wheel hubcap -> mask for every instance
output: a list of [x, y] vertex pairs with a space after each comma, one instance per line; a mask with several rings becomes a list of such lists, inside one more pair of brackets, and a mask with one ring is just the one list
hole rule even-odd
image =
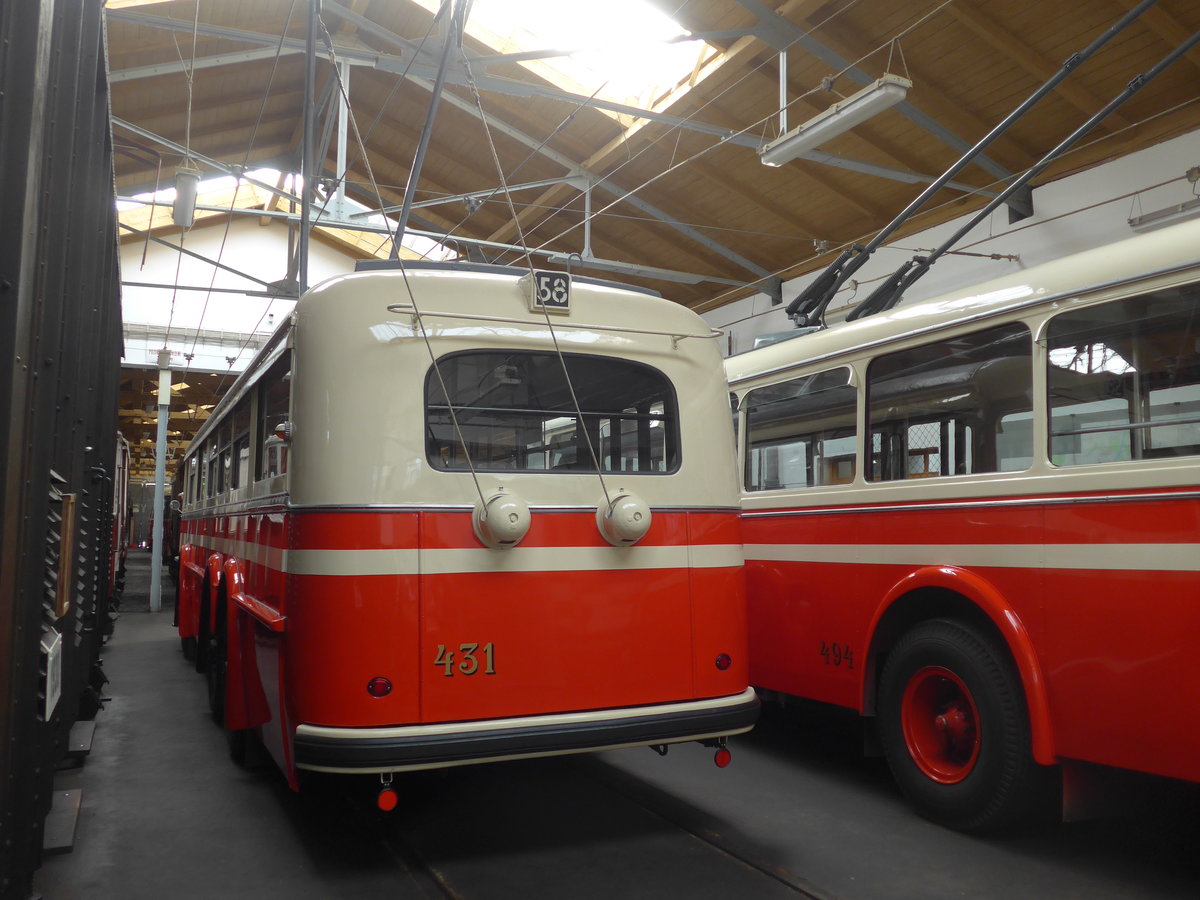
[[938, 666], [926, 666], [915, 673], [906, 685], [901, 708], [901, 724], [906, 745], [911, 758], [925, 775], [938, 783], [951, 784], [961, 782], [970, 774], [978, 758], [981, 743], [977, 712], [971, 694], [959, 677], [949, 670]]

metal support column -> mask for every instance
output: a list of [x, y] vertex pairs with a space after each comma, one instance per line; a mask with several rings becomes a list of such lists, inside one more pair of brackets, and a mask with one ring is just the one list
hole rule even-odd
[[162, 574], [162, 554], [167, 437], [171, 388], [170, 351], [164, 347], [158, 354], [159, 380], [158, 403], [157, 444], [155, 467], [155, 483], [151, 548], [152, 557], [151, 563], [150, 612], [159, 612], [162, 608], [161, 590]]
[[316, 57], [316, 38], [320, 12], [320, 0], [311, 0], [309, 8], [304, 89], [305, 101], [301, 155], [302, 180], [300, 233], [297, 253], [299, 294], [303, 294], [309, 288], [309, 243], [311, 227], [312, 183], [318, 168], [313, 158], [316, 111], [314, 104]]

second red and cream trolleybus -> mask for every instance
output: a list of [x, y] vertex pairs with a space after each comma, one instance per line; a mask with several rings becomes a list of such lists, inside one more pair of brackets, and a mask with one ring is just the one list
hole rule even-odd
[[719, 764], [729, 760], [724, 738], [751, 728], [759, 704], [748, 684], [742, 561], [726, 383], [714, 337], [694, 313], [653, 295], [562, 274], [480, 266], [408, 264], [335, 278], [308, 292], [198, 433], [184, 460], [178, 629], [185, 650], [208, 675], [212, 713], [237, 739], [253, 730], [295, 787], [299, 772], [374, 773], [384, 782], [380, 805], [392, 805], [391, 772], [690, 740], [716, 746]]
[[927, 817], [958, 828], [982, 831], [1018, 821], [1098, 765], [1196, 781], [1200, 779], [1200, 668], [1194, 647], [1200, 632], [1200, 223], [1188, 223], [1054, 262], [934, 300], [830, 327], [729, 359], [726, 368], [738, 402], [752, 683], [770, 691], [836, 704], [873, 718], [890, 767], [907, 796]]

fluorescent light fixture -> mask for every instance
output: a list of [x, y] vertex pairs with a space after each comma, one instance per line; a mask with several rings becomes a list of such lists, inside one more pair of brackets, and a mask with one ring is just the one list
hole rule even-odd
[[1142, 215], [1129, 218], [1128, 223], [1132, 230], [1139, 232], [1144, 232], [1200, 216], [1200, 197]]
[[190, 228], [194, 223], [194, 217], [201, 174], [199, 170], [186, 164], [177, 168], [176, 173], [176, 195], [172, 211], [173, 223], [177, 226], [183, 228]]
[[912, 85], [911, 80], [892, 74], [886, 74], [858, 92], [838, 102], [805, 123], [761, 147], [759, 153], [763, 164], [774, 167], [782, 165], [844, 133], [903, 100]]

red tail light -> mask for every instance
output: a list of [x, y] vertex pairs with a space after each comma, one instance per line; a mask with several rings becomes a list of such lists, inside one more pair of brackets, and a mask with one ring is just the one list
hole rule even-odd
[[381, 677], [377, 677], [370, 680], [367, 685], [367, 691], [373, 697], [379, 698], [387, 696], [392, 690], [392, 684], [387, 678]]
[[385, 812], [389, 812], [395, 809], [398, 804], [398, 793], [392, 788], [389, 787], [381, 789], [377, 797], [377, 805], [380, 810]]

